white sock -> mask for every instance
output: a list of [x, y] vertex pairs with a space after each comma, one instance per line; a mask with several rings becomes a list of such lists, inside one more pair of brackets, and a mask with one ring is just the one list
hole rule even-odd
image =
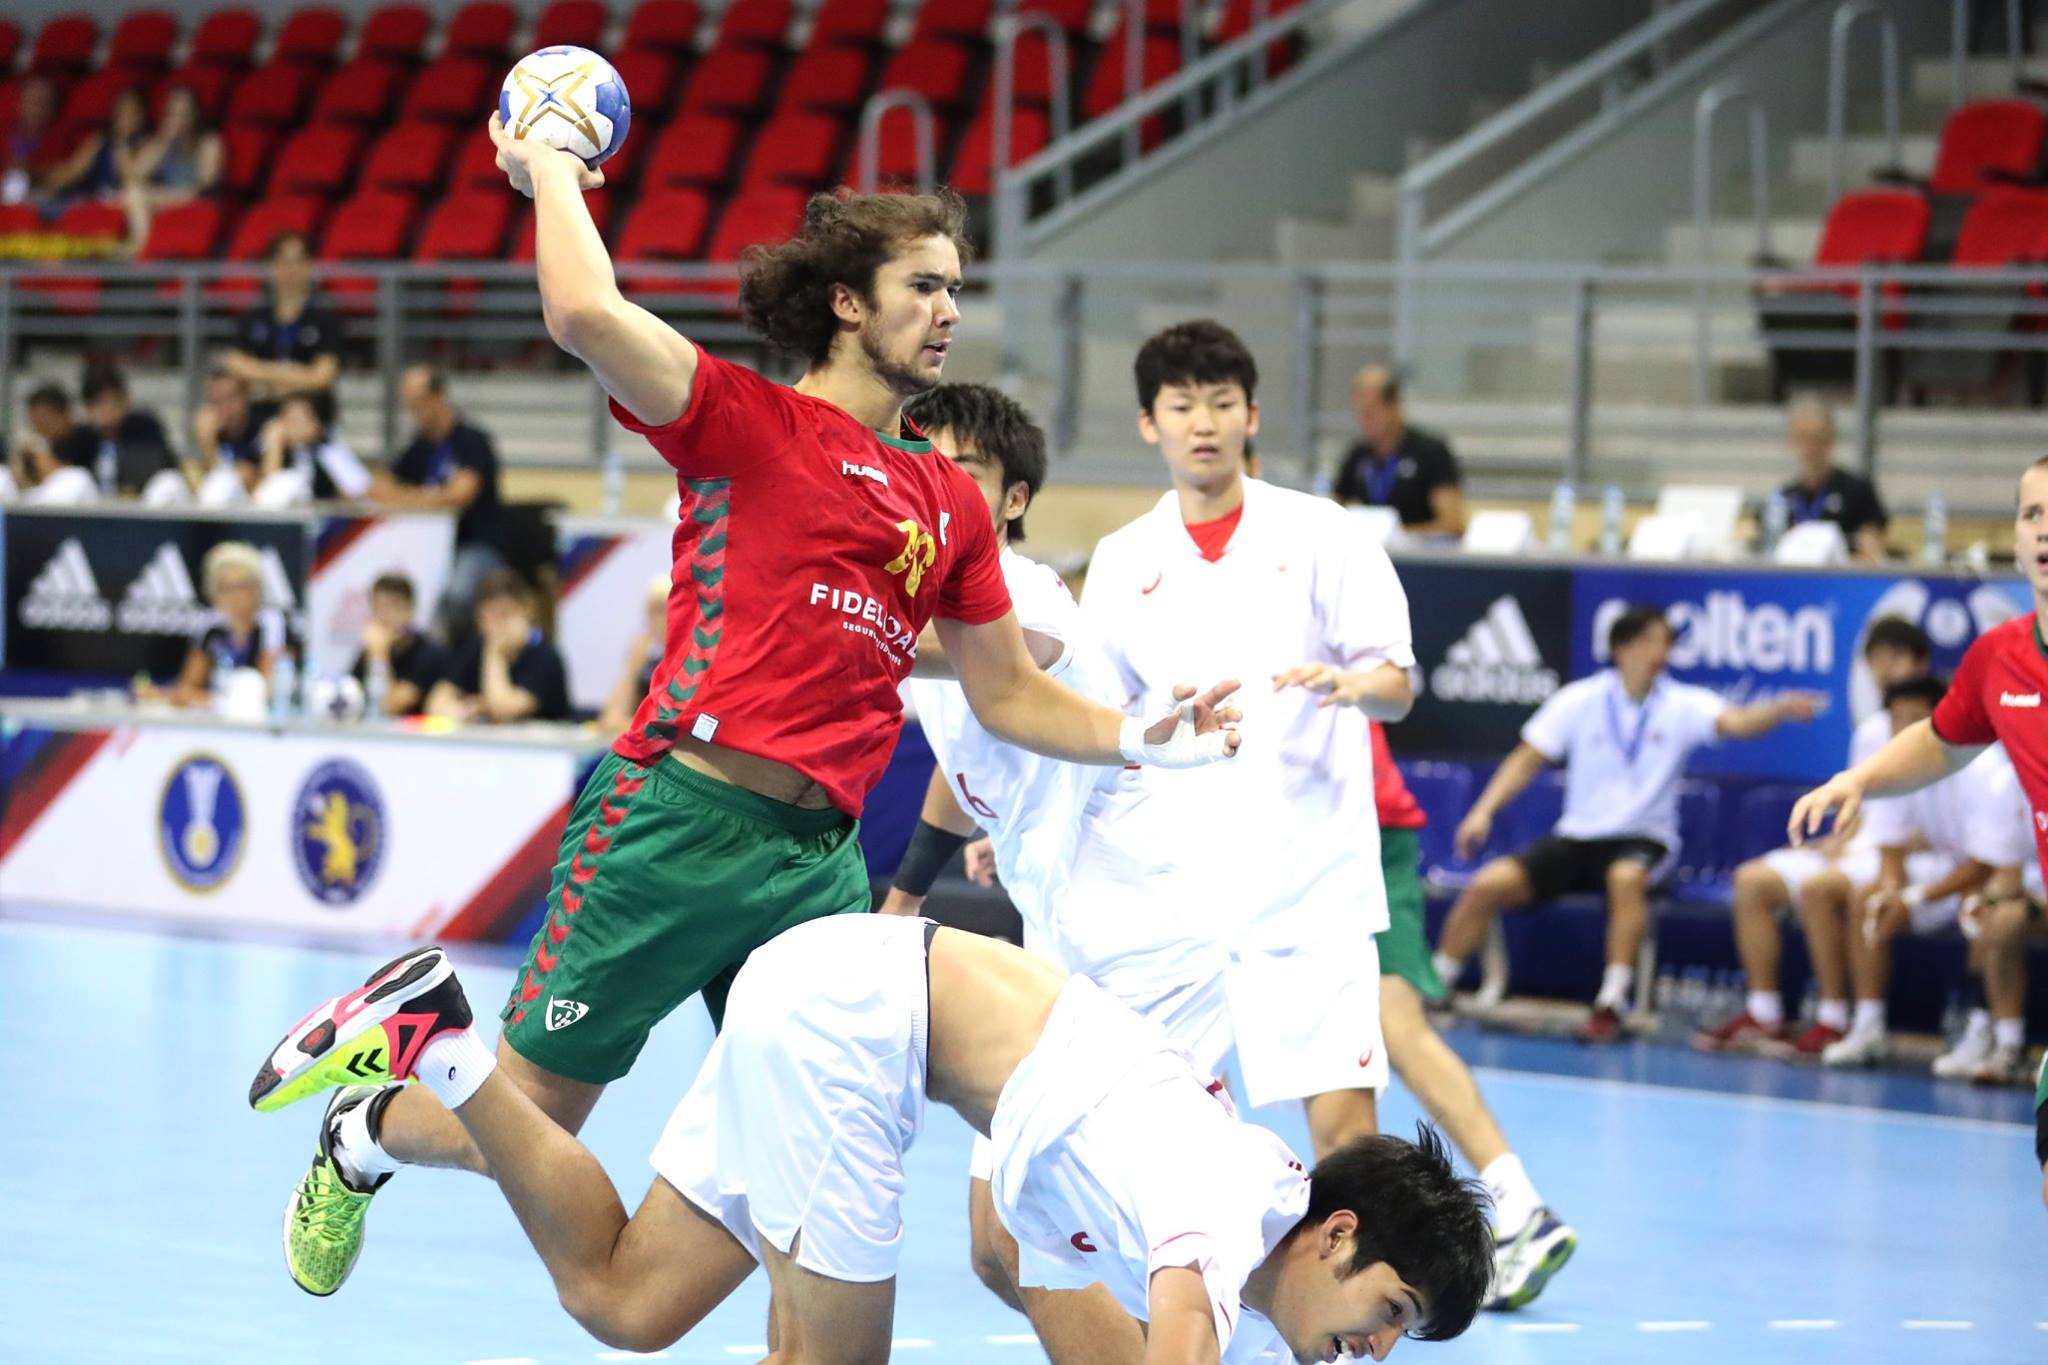
[[403, 1164], [385, 1151], [370, 1132], [368, 1121], [374, 1097], [370, 1097], [344, 1111], [336, 1127], [331, 1144], [332, 1153], [347, 1183], [358, 1189], [367, 1189], [383, 1177], [396, 1172]]
[[1494, 1201], [1494, 1224], [1501, 1234], [1510, 1235], [1521, 1230], [1541, 1206], [1541, 1199], [1518, 1156], [1510, 1153], [1496, 1159], [1480, 1172], [1480, 1178]]
[[1853, 1031], [1883, 1033], [1886, 1029], [1886, 1002], [1882, 1000], [1860, 1000], [1855, 1001]]
[[1610, 963], [1605, 967], [1600, 988], [1594, 1006], [1612, 1008], [1618, 1012], [1627, 1008], [1633, 980], [1633, 967], [1628, 964]]
[[1993, 1021], [1988, 1009], [1976, 1008], [1970, 1010], [1966, 1017], [1966, 1024], [1963, 1037], [1970, 1038], [1992, 1035], [1993, 1030]]
[[1463, 964], [1461, 960], [1444, 952], [1435, 952], [1432, 959], [1434, 967], [1446, 988], [1451, 988], [1462, 973]]
[[1750, 1018], [1764, 1027], [1775, 1029], [1783, 1022], [1782, 996], [1776, 991], [1749, 991], [1746, 996], [1746, 1011]]
[[1995, 1044], [2001, 1048], [2020, 1049], [2024, 1044], [2024, 1034], [2025, 1020], [2021, 1018], [1999, 1018], [1992, 1023]]
[[416, 1077], [449, 1109], [456, 1109], [473, 1097], [497, 1065], [495, 1056], [472, 1028], [442, 1034], [426, 1045], [415, 1068]]
[[1849, 1009], [1847, 1000], [1835, 1000], [1823, 999], [1818, 1002], [1816, 1017], [1817, 1024], [1833, 1029], [1838, 1032], [1846, 1032], [1849, 1024]]

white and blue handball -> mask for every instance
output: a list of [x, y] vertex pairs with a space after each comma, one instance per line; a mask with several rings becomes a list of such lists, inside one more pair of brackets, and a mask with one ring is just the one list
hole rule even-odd
[[616, 153], [629, 133], [631, 109], [627, 88], [612, 65], [597, 53], [576, 46], [557, 46], [537, 50], [517, 62], [503, 83], [499, 101], [500, 118], [513, 138], [529, 138], [576, 155], [593, 169]]

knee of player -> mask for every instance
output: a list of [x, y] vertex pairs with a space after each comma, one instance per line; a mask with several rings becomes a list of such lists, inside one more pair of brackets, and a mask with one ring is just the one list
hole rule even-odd
[[1987, 908], [1980, 917], [1980, 942], [1986, 952], [2010, 947], [2025, 935], [2029, 918], [2029, 906], [2024, 900], [2014, 899], [1999, 902]]
[[1738, 898], [1735, 904], [1739, 906], [1743, 897], [1769, 896], [1774, 890], [1773, 883], [1778, 880], [1776, 873], [1762, 858], [1750, 860], [1739, 865], [1734, 875], [1733, 888]]
[[613, 1349], [643, 1354], [657, 1352], [673, 1344], [680, 1337], [660, 1315], [634, 1303], [631, 1295], [594, 1277], [558, 1281], [558, 1296], [565, 1311], [598, 1341]]
[[1647, 890], [1649, 883], [1649, 870], [1639, 862], [1630, 860], [1615, 863], [1607, 870], [1606, 881], [1610, 894], [1640, 895]]
[[1524, 872], [1518, 860], [1510, 856], [1499, 856], [1485, 864], [1474, 879], [1474, 887], [1493, 898], [1507, 900], [1516, 899], [1524, 879]]

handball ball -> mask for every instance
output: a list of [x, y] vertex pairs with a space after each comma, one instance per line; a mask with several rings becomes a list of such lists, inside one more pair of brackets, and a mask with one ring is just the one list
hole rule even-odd
[[352, 675], [324, 675], [312, 678], [307, 684], [306, 703], [308, 714], [315, 718], [337, 721], [361, 720], [366, 710], [366, 696], [361, 683]]
[[625, 85], [609, 62], [590, 50], [572, 46], [542, 48], [520, 60], [504, 80], [498, 110], [507, 132], [514, 138], [531, 138], [578, 156], [593, 170], [617, 151], [628, 135], [631, 118], [630, 100]]

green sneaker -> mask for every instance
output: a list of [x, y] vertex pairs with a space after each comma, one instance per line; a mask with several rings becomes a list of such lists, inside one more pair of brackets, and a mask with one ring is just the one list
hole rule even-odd
[[333, 1096], [320, 1123], [318, 1147], [308, 1171], [295, 1188], [285, 1211], [282, 1246], [292, 1279], [307, 1292], [321, 1297], [333, 1294], [348, 1277], [360, 1253], [364, 1236], [363, 1221], [369, 1202], [390, 1176], [382, 1176], [367, 1190], [360, 1190], [347, 1183], [333, 1154], [334, 1133], [344, 1113], [359, 1103], [384, 1104], [396, 1090], [367, 1085], [346, 1087]]
[[261, 1112], [271, 1112], [307, 1096], [338, 1087], [409, 1080], [424, 1046], [444, 1032], [469, 1028], [473, 1015], [445, 953], [435, 946], [407, 953], [373, 972], [362, 987], [323, 1003], [298, 1022], [267, 1056], [249, 1089], [249, 1105]]

